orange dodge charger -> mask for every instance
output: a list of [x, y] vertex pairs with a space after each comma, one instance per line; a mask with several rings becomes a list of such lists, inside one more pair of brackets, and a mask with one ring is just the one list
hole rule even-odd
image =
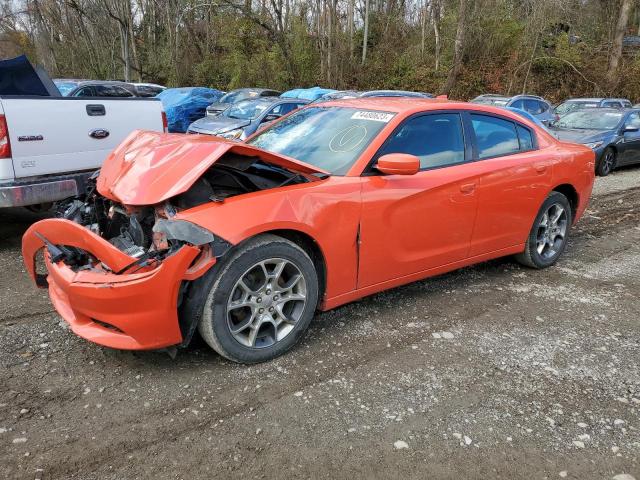
[[[84, 196], [67, 202], [57, 218], [38, 221], [25, 232], [22, 249], [27, 268], [38, 287], [48, 287], [53, 304], [75, 333], [97, 344], [120, 349], [170, 349], [187, 345], [197, 329], [210, 346], [229, 360], [246, 363], [262, 362], [283, 354], [300, 340], [317, 310], [330, 309], [370, 294], [486, 260], [509, 255], [531, 268], [544, 268], [556, 263], [566, 246], [570, 229], [585, 211], [594, 181], [594, 152], [583, 146], [561, 143], [534, 124], [512, 112], [490, 106], [428, 99], [377, 98], [334, 101], [306, 107], [268, 126], [241, 144], [209, 136], [133, 132], [110, 156]], [[36, 271], [36, 256], [43, 250], [47, 274]]]

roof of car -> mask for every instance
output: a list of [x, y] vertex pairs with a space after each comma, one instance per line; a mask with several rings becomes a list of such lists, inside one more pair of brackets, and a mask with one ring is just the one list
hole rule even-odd
[[486, 111], [500, 115], [504, 115], [511, 116], [511, 112], [502, 108], [484, 104], [435, 98], [397, 97], [359, 97], [350, 99], [339, 99], [331, 100], [318, 104], [312, 103], [311, 106], [316, 106], [320, 108], [335, 106], [357, 108], [357, 109], [383, 111], [395, 113], [409, 113], [430, 110], [461, 109]]
[[285, 103], [303, 103], [305, 104], [310, 102], [309, 100], [297, 98], [283, 97], [268, 96], [264, 97], [249, 98], [245, 99], [238, 103], [252, 102], [268, 104]]
[[401, 96], [405, 96], [415, 98], [431, 98], [434, 96], [432, 94], [414, 91], [396, 90], [369, 90], [369, 91], [360, 92], [360, 96], [365, 97], [388, 96], [386, 97]]
[[498, 115], [538, 127], [537, 123], [530, 120], [513, 111], [492, 105], [436, 98], [384, 97], [361, 97], [353, 99], [344, 99], [330, 100], [319, 104], [313, 103], [304, 108], [347, 107], [364, 110], [369, 110], [410, 115], [427, 111], [450, 110], [466, 110]]
[[260, 88], [246, 87], [242, 87], [244, 88], [240, 88], [232, 90], [228, 93], [233, 92], [249, 91], [254, 92], [273, 91], [277, 91], [277, 90], [269, 88]]
[[626, 102], [630, 100], [624, 98], [604, 97], [580, 97], [578, 98], [573, 98], [565, 100], [565, 102], [597, 102], [606, 101], [624, 101]]
[[115, 80], [83, 80], [78, 82], [78, 86], [93, 85], [112, 85], [125, 86], [132, 85], [132, 84]]
[[484, 98], [503, 99], [508, 100], [506, 99], [521, 98], [530, 98], [540, 100], [545, 100], [544, 98], [538, 95], [530, 94], [503, 95], [499, 94], [484, 94], [474, 98]]

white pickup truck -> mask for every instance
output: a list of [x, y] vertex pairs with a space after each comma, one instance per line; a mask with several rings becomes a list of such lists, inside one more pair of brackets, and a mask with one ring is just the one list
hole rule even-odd
[[166, 121], [161, 102], [154, 98], [103, 98], [22, 96], [0, 96], [0, 207], [29, 206], [45, 204], [83, 193], [87, 178], [99, 167], [110, 152], [129, 134], [136, 129], [163, 131], [166, 127]]

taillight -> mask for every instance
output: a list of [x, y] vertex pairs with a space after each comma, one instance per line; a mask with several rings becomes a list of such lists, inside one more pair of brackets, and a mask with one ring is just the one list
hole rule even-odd
[[0, 115], [0, 158], [11, 158], [11, 149], [10, 145], [8, 127], [6, 121], [5, 115]]
[[162, 111], [161, 113], [162, 117], [163, 130], [166, 134], [168, 131], [168, 122], [166, 114], [166, 112]]

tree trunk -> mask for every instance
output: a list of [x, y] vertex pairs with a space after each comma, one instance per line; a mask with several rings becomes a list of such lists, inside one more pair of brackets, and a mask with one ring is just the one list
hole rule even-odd
[[364, 65], [366, 61], [367, 49], [368, 38], [369, 24], [369, 0], [365, 0], [365, 8], [364, 29], [363, 42], [362, 57], [361, 64]]
[[434, 0], [431, 5], [431, 12], [434, 32], [435, 46], [435, 70], [438, 71], [440, 64], [441, 41], [440, 30], [440, 0]]
[[354, 52], [354, 6], [355, 0], [349, 0], [347, 10], [348, 21], [349, 43], [350, 58], [353, 58]]
[[624, 35], [627, 28], [630, 12], [632, 5], [632, 0], [623, 0], [620, 10], [615, 30], [612, 50], [610, 55], [607, 79], [610, 85], [615, 84], [617, 79], [616, 77], [619, 64], [622, 54], [622, 47]]
[[427, 6], [427, 0], [424, 0], [424, 5], [422, 6], [421, 19], [421, 59], [425, 58], [424, 57], [425, 48], [426, 28]]
[[449, 73], [444, 89], [445, 94], [449, 95], [456, 82], [462, 66], [462, 59], [464, 51], [464, 43], [466, 24], [466, 8], [467, 10], [466, 0], [459, 0], [459, 7], [457, 27], [454, 48], [454, 54], [453, 65]]

